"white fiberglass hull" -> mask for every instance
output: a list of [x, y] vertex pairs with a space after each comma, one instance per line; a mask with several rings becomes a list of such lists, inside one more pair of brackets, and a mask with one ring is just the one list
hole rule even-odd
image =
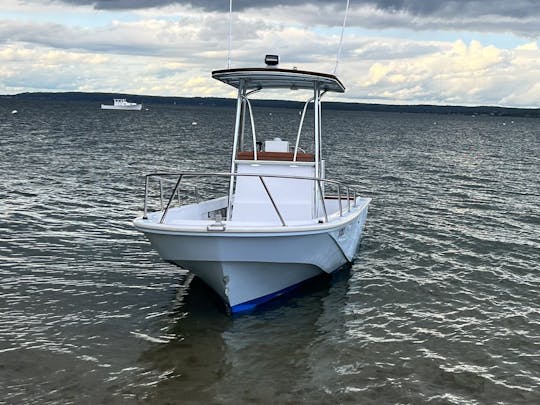
[[109, 105], [101, 104], [101, 109], [108, 110], [133, 110], [140, 111], [142, 108], [142, 104], [129, 105], [127, 106]]
[[329, 223], [304, 226], [273, 227], [256, 230], [236, 227], [231, 223], [226, 225], [226, 230], [221, 232], [208, 231], [205, 225], [199, 228], [174, 225], [158, 224], [155, 220], [138, 218], [134, 221], [135, 226], [145, 234], [163, 259], [174, 263], [189, 270], [199, 277], [215, 291], [230, 307], [233, 313], [248, 310], [289, 290], [306, 280], [325, 273], [331, 273], [342, 266], [352, 261], [357, 250], [366, 218], [369, 200], [358, 198], [358, 206], [345, 215]]

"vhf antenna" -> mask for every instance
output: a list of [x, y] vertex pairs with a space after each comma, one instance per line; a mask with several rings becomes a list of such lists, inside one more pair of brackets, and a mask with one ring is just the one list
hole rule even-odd
[[229, 29], [228, 48], [228, 53], [227, 68], [230, 69], [231, 67], [231, 52], [232, 32], [232, 0], [229, 0]]
[[333, 74], [336, 75], [337, 73], [338, 68], [339, 60], [341, 56], [342, 45], [343, 41], [344, 31], [346, 25], [348, 14], [350, 1], [348, 0], [347, 0], [346, 5], [346, 7], [344, 19], [341, 32], [340, 40], [337, 53], [335, 66]]

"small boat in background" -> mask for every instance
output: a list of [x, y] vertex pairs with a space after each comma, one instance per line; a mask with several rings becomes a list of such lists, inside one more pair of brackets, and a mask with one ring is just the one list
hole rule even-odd
[[129, 102], [125, 99], [123, 99], [117, 98], [119, 99], [114, 99], [114, 104], [112, 105], [101, 104], [101, 109], [123, 110], [141, 110], [142, 108], [142, 104], [135, 103], [131, 102]]

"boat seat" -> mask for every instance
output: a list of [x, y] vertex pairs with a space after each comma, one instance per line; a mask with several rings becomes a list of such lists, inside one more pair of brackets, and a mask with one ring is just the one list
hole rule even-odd
[[[294, 156], [294, 152], [271, 152], [261, 151], [257, 153], [257, 160], [280, 161], [293, 161]], [[308, 153], [301, 153], [297, 153], [297, 157], [296, 161], [303, 162], [314, 162], [314, 154]], [[241, 151], [237, 153], [237, 160], [254, 160], [254, 151]]]

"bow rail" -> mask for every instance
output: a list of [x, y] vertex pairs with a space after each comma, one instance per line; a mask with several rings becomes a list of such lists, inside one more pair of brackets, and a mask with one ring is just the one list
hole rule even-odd
[[[180, 172], [174, 173], [160, 172], [145, 174], [144, 210], [143, 219], [148, 219], [148, 214], [150, 194], [151, 180], [156, 180], [159, 188], [159, 211], [164, 211], [160, 219], [160, 223], [164, 223], [166, 217], [173, 204], [175, 197], [177, 197], [179, 207], [183, 206], [180, 194], [180, 186], [183, 179], [194, 178], [231, 178], [245, 177], [258, 178], [261, 183], [272, 206], [276, 214], [279, 218], [282, 226], [288, 226], [279, 208], [278, 204], [265, 180], [273, 178], [283, 179], [292, 181], [297, 180], [312, 181], [316, 188], [316, 196], [321, 205], [324, 218], [324, 222], [328, 222], [329, 212], [327, 205], [329, 200], [338, 200], [338, 209], [340, 218], [345, 213], [350, 212], [352, 208], [357, 206], [357, 189], [334, 180], [312, 177], [282, 175], [241, 173], [199, 172]], [[164, 183], [175, 184], [169, 196], [165, 199], [164, 188]], [[201, 196], [199, 192], [202, 185], [198, 183], [189, 185], [194, 188], [196, 197], [200, 201]], [[330, 194], [325, 192], [325, 188], [333, 188], [337, 194]], [[226, 211], [226, 218], [230, 220], [230, 213]]]

